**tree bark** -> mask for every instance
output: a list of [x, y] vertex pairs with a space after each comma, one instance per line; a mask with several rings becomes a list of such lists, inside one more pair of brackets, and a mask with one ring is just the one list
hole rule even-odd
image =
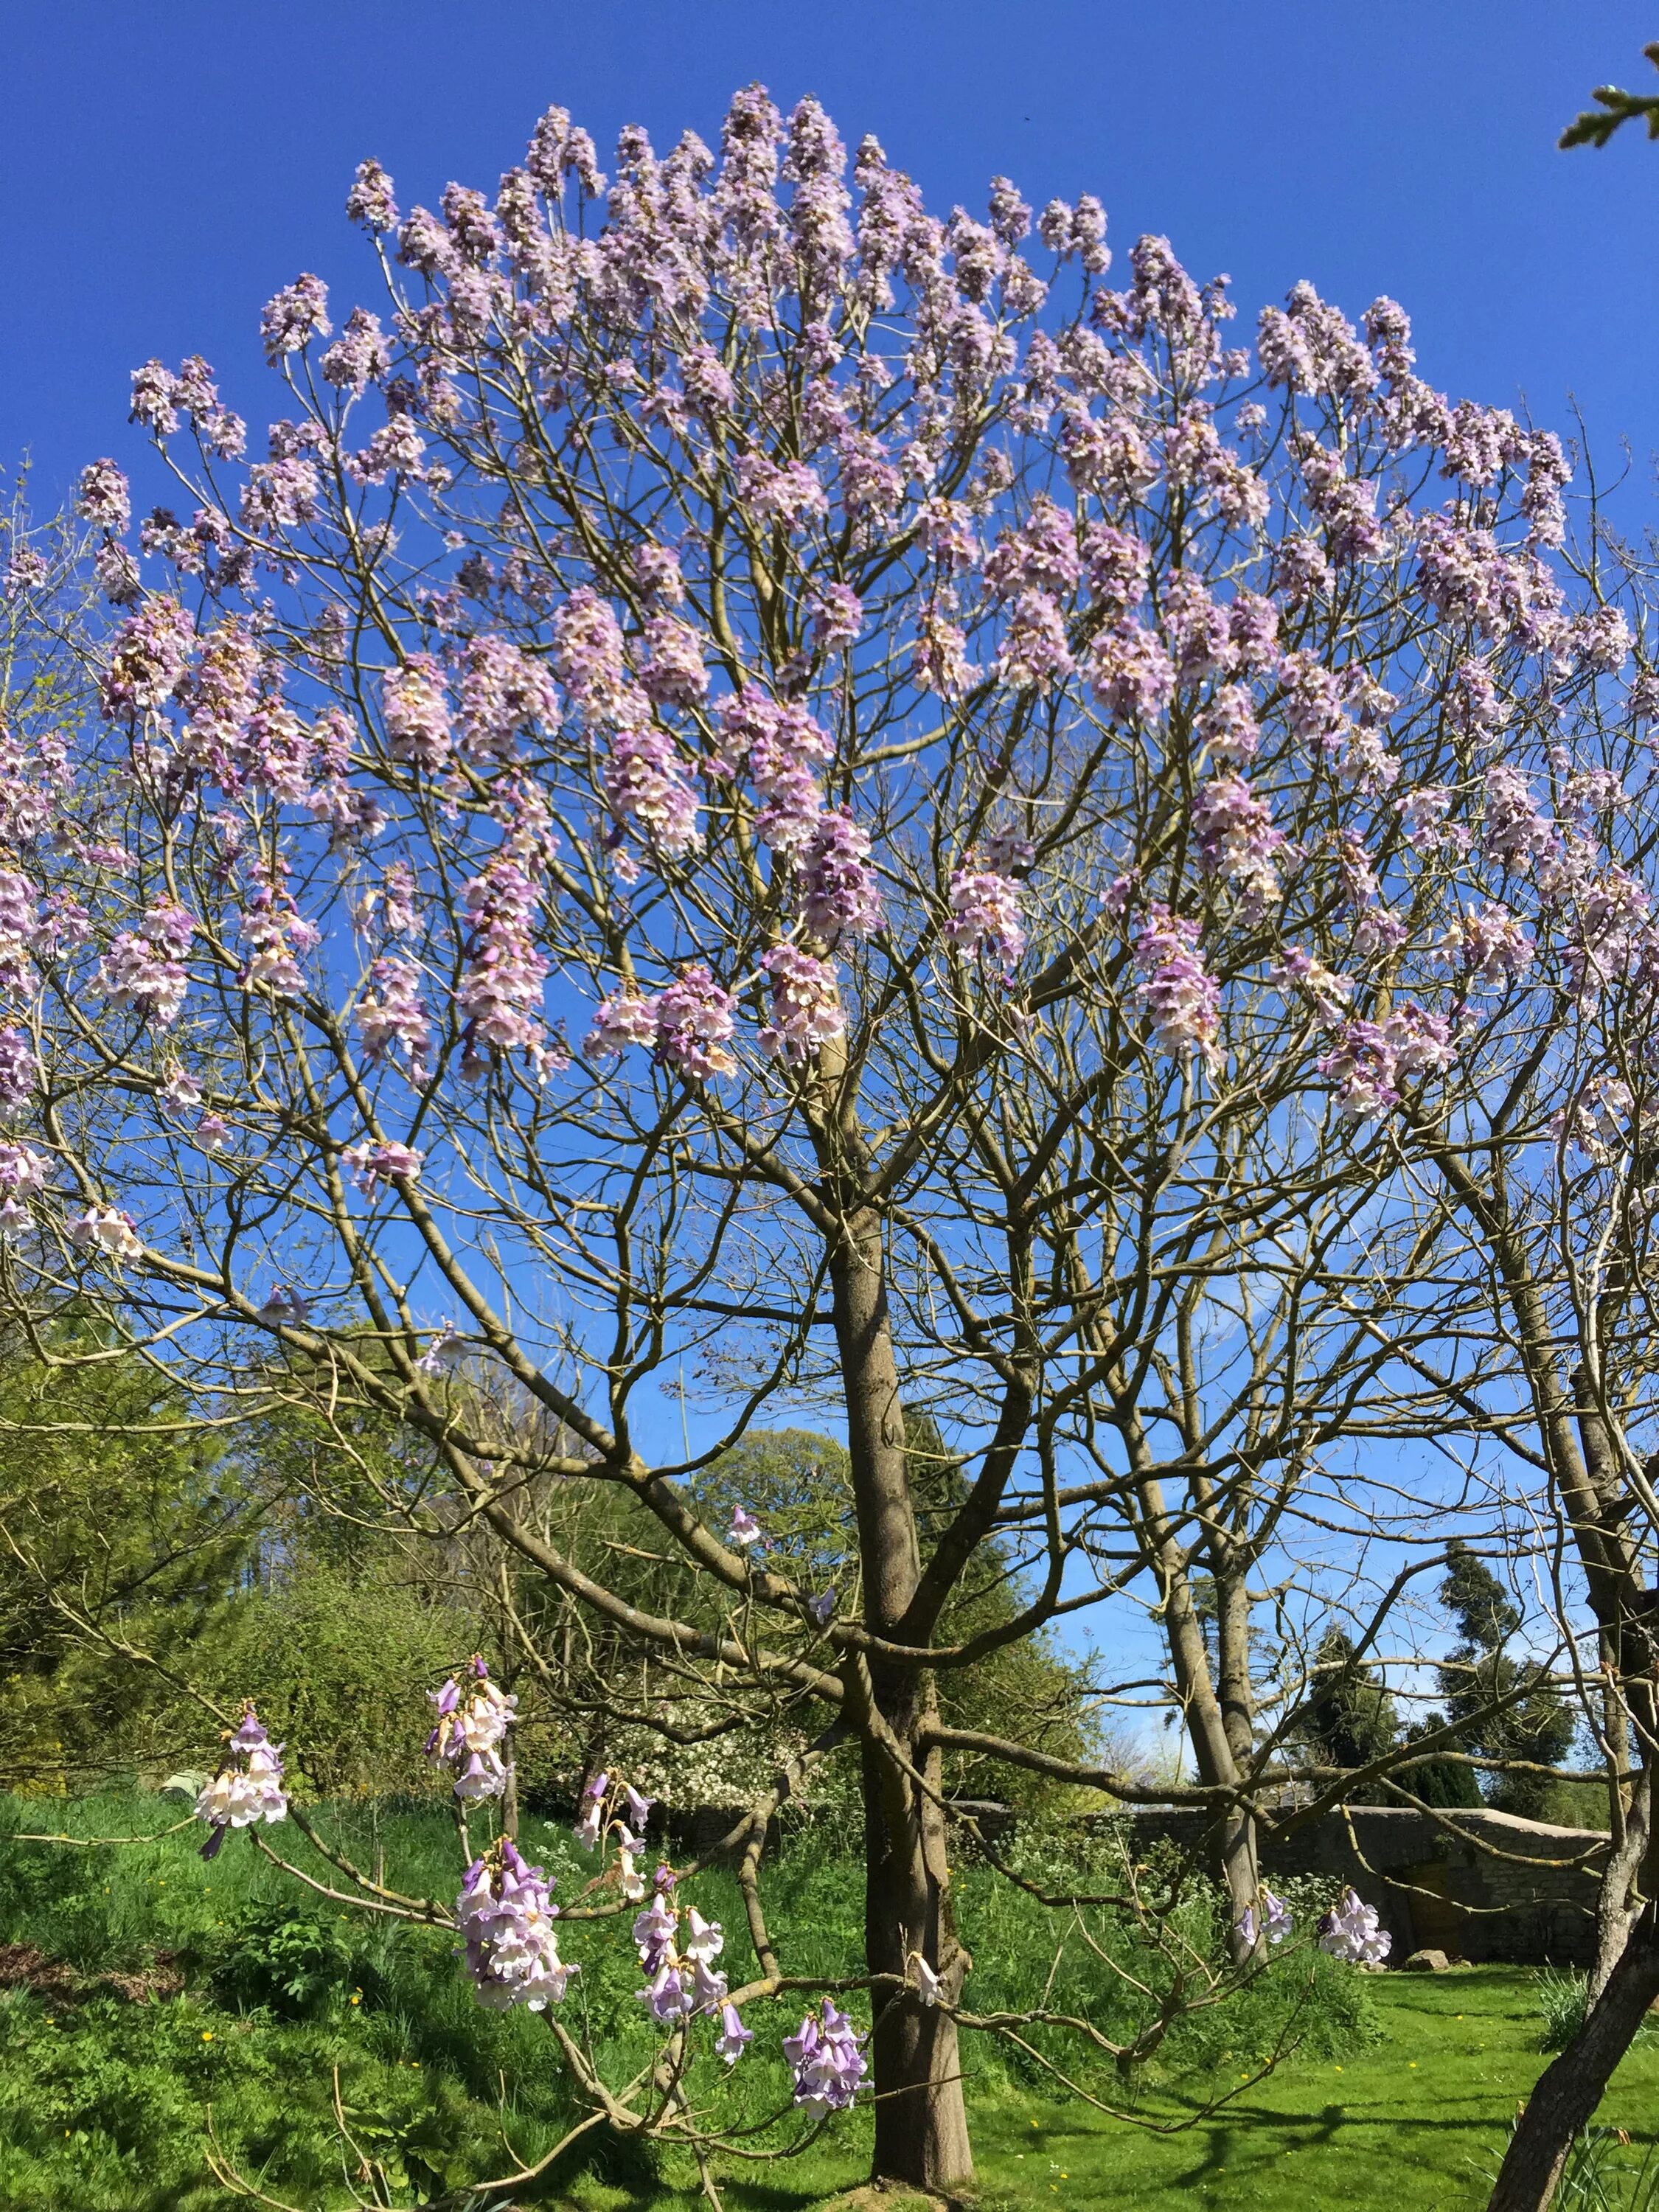
[[[875, 1985], [871, 2058], [876, 2100], [872, 2179], [941, 2190], [970, 2179], [973, 2169], [954, 2019], [947, 2012], [921, 2003], [910, 1963], [919, 1954], [939, 1976], [953, 2002], [968, 1962], [955, 1937], [945, 1816], [939, 1801], [943, 1759], [936, 1747], [919, 1759], [915, 1752], [935, 1714], [932, 1679], [925, 1668], [888, 1660], [869, 1669], [873, 1715], [861, 1745], [866, 1862], [866, 1971], [894, 1979]], [[903, 1415], [890, 1321], [879, 1220], [854, 1212], [830, 1261], [835, 1322], [847, 1407], [849, 1459], [859, 1533], [866, 1624], [873, 1633], [894, 1641], [921, 1578], [921, 1562], [906, 1458]]]
[[1659, 1990], [1659, 1920], [1650, 1900], [1636, 1922], [1620, 1958], [1578, 2034], [1543, 2073], [1518, 2123], [1488, 2205], [1488, 2212], [1547, 2212], [1573, 2141], [1595, 2112], [1614, 2069], [1634, 2038]]

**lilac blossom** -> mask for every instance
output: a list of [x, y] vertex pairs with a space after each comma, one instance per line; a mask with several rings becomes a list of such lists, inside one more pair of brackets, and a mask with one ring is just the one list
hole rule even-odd
[[496, 855], [481, 876], [465, 885], [462, 904], [469, 927], [464, 968], [456, 996], [456, 1013], [463, 1026], [464, 1071], [481, 1073], [490, 1054], [524, 1051], [537, 1068], [545, 1057], [541, 1015], [548, 964], [536, 947], [534, 933], [538, 902], [536, 886], [518, 863], [504, 854]]
[[1270, 805], [1254, 796], [1243, 777], [1231, 775], [1201, 784], [1193, 804], [1192, 822], [1205, 872], [1224, 878], [1251, 907], [1262, 907], [1278, 898], [1280, 887], [1275, 861], [1287, 848], [1287, 839], [1273, 826]]
[[456, 1905], [456, 1923], [478, 2001], [489, 2008], [504, 2011], [518, 2005], [536, 2012], [562, 2002], [570, 1977], [580, 1969], [558, 1959], [552, 1887], [541, 1868], [526, 1863], [512, 1839], [504, 1837], [467, 1869]]
[[879, 894], [870, 864], [870, 842], [867, 834], [844, 811], [827, 811], [820, 814], [799, 864], [805, 927], [826, 945], [834, 946], [843, 937], [867, 937], [881, 926]]
[[1376, 1966], [1383, 1964], [1391, 1948], [1391, 1936], [1381, 1929], [1379, 1914], [1351, 1887], [1346, 1887], [1337, 1905], [1325, 1913], [1317, 1924], [1320, 1949], [1347, 1963]]
[[761, 962], [770, 988], [771, 1020], [759, 1033], [759, 1043], [768, 1054], [799, 1065], [815, 1057], [822, 1046], [845, 1033], [846, 1018], [839, 1000], [835, 967], [785, 941], [768, 950]]
[[414, 961], [393, 956], [377, 957], [370, 969], [371, 991], [357, 1003], [355, 1019], [366, 1060], [373, 1064], [394, 1051], [404, 1054], [413, 1081], [422, 1082], [434, 1034], [431, 1019], [420, 993], [420, 970]]
[[671, 737], [655, 724], [647, 721], [620, 727], [612, 742], [605, 778], [605, 799], [617, 819], [637, 830], [650, 849], [669, 859], [680, 859], [696, 848], [699, 840], [696, 798]]
[[1155, 903], [1149, 908], [1146, 924], [1132, 945], [1137, 999], [1152, 1023], [1153, 1040], [1161, 1049], [1176, 1054], [1194, 1049], [1207, 1066], [1218, 1066], [1219, 988], [1203, 966], [1197, 920], [1171, 914], [1166, 907]]
[[[599, 1848], [602, 1831], [605, 1799], [610, 1779], [609, 1774], [601, 1769], [587, 1780], [581, 1793], [578, 1818], [574, 1831], [575, 1839], [584, 1849], [593, 1850]], [[638, 1924], [636, 1921], [635, 1935], [638, 1941]]]
[[216, 1855], [228, 1830], [285, 1820], [288, 1809], [281, 1759], [282, 1745], [272, 1745], [251, 1700], [246, 1704], [240, 1726], [225, 1738], [225, 1749], [217, 1772], [198, 1796], [195, 1815], [213, 1830], [200, 1855], [209, 1860]]
[[821, 650], [831, 655], [845, 652], [857, 639], [863, 622], [862, 603], [848, 585], [837, 583], [827, 584], [813, 601], [811, 609], [813, 640]]
[[344, 1149], [340, 1156], [356, 1188], [372, 1200], [382, 1186], [401, 1181], [412, 1183], [419, 1179], [424, 1158], [421, 1152], [403, 1144], [387, 1141], [365, 1142]]
[[465, 1802], [501, 1796], [511, 1768], [501, 1759], [501, 1748], [516, 1717], [516, 1696], [504, 1692], [489, 1678], [485, 1661], [475, 1655], [465, 1671], [465, 1680], [452, 1676], [439, 1691], [428, 1693], [438, 1716], [426, 1746], [426, 1756], [437, 1766], [450, 1772], [455, 1796]]
[[131, 1215], [109, 1203], [92, 1202], [80, 1214], [70, 1217], [65, 1224], [71, 1246], [79, 1253], [93, 1257], [125, 1261], [137, 1258], [144, 1249]]
[[452, 722], [442, 669], [431, 654], [415, 653], [398, 667], [387, 672], [382, 682], [382, 705], [389, 751], [392, 758], [431, 772], [442, 769], [452, 750]]
[[127, 477], [113, 460], [105, 458], [88, 463], [82, 471], [76, 483], [74, 501], [76, 513], [100, 529], [118, 535], [126, 530], [131, 520], [131, 498]]
[[325, 285], [313, 275], [303, 273], [289, 286], [279, 291], [267, 303], [261, 314], [260, 329], [267, 361], [274, 364], [286, 356], [303, 349], [313, 334], [327, 335], [332, 328], [327, 318], [327, 292]]
[[857, 2033], [849, 2019], [825, 1998], [819, 2016], [805, 2015], [797, 2033], [783, 2040], [783, 2054], [793, 2072], [794, 2102], [811, 2111], [836, 2111], [849, 2109], [867, 2072], [865, 2048], [867, 2038]]
[[161, 594], [148, 599], [123, 624], [100, 685], [102, 712], [109, 719], [160, 708], [176, 690], [187, 668], [195, 635], [191, 619], [177, 601]]
[[984, 948], [994, 955], [1005, 975], [1012, 975], [1024, 952], [1026, 939], [1021, 915], [1019, 887], [1015, 882], [990, 868], [975, 866], [971, 863], [953, 872], [949, 884], [950, 915], [944, 926], [945, 939], [966, 957]]
[[592, 1058], [616, 1057], [632, 1045], [654, 1046], [657, 1031], [657, 1009], [654, 1002], [632, 990], [625, 989], [602, 1000], [596, 1011], [582, 1049]]
[[688, 964], [657, 1000], [656, 1055], [659, 1062], [692, 1082], [734, 1073], [737, 1063], [726, 1047], [735, 1030], [736, 1002], [701, 962]]
[[1105, 632], [1097, 641], [1090, 664], [1090, 680], [1096, 696], [1109, 714], [1142, 721], [1155, 721], [1168, 706], [1175, 692], [1176, 673], [1169, 655], [1156, 633], [1132, 618]]

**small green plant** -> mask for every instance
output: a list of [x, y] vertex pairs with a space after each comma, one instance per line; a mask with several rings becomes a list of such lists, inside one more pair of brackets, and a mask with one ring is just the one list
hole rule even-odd
[[1536, 1987], [1543, 2023], [1538, 2047], [1547, 2053], [1562, 2051], [1575, 2039], [1583, 2026], [1589, 2009], [1589, 1978], [1583, 1972], [1546, 1967], [1538, 1977]]
[[1555, 2212], [1655, 2212], [1659, 2204], [1659, 2150], [1650, 2145], [1644, 2151], [1632, 2145], [1623, 2130], [1602, 2127], [1588, 2130], [1571, 2152], [1555, 2200]]
[[210, 1974], [214, 1992], [222, 2002], [240, 2010], [267, 2009], [293, 2019], [313, 2016], [352, 1986], [358, 1969], [354, 1948], [342, 1930], [276, 1902], [253, 1905], [239, 1916], [228, 1935], [223, 1955]]

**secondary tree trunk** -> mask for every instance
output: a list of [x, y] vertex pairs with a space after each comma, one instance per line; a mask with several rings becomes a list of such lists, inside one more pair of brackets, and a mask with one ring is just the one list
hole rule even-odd
[[1595, 2112], [1614, 2069], [1634, 2038], [1659, 1990], [1659, 1920], [1650, 1900], [1638, 1918], [1620, 1958], [1578, 2034], [1542, 2075], [1518, 2123], [1489, 2203], [1488, 2212], [1547, 2212], [1573, 2140]]

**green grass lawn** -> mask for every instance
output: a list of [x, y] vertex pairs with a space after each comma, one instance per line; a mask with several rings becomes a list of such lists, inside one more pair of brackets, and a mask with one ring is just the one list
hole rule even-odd
[[[356, 2132], [392, 2177], [393, 2203], [414, 2205], [447, 2183], [504, 2170], [500, 2128], [531, 2158], [557, 2141], [574, 2113], [542, 2021], [479, 2011], [444, 1933], [367, 1926], [298, 1893], [240, 1840], [204, 1867], [190, 1829], [131, 1850], [58, 1850], [0, 1843], [1, 1952], [0, 2069], [0, 2212], [221, 2212], [235, 2200], [211, 2179], [203, 2154], [205, 2111], [240, 2166], [304, 2212], [349, 2205], [331, 2109], [333, 2069]], [[1053, 2099], [979, 2041], [966, 2043], [969, 2102], [984, 2212], [1053, 2206], [1352, 2208], [1437, 2212], [1481, 2206], [1515, 2111], [1545, 2064], [1537, 1977], [1497, 1967], [1434, 1977], [1362, 1977], [1318, 1960], [1307, 2045], [1266, 2080], [1252, 2078], [1286, 2006], [1267, 1986], [1183, 2027], [1162, 2081], [1143, 2092], [1143, 2128]], [[857, 1869], [817, 1845], [787, 1850], [769, 1872], [775, 1921], [806, 1972], [827, 1971], [856, 1948], [861, 1899]], [[840, 2120], [805, 2158], [727, 2168], [721, 2177], [727, 2212], [802, 2212], [857, 2185], [867, 2169], [867, 2112]], [[693, 2212], [696, 2177], [671, 2154], [657, 2168], [627, 2146], [590, 2140], [580, 2166], [520, 2201], [594, 2212]], [[1008, 1896], [968, 1869], [963, 1902], [976, 1940], [975, 1993], [988, 2008], [1034, 2001], [1052, 1956]], [[572, 1938], [586, 1960], [567, 2016], [627, 2069], [633, 2043], [647, 2052], [629, 1946], [592, 1931]], [[424, 1807], [387, 1809], [382, 1832], [390, 1871], [414, 1891], [453, 1885], [446, 1825]], [[787, 2097], [774, 2021], [729, 2081], [711, 2058], [698, 2090], [756, 2119]], [[1659, 2128], [1659, 2037], [1628, 2058], [1600, 2118], [1649, 2143]], [[102, 1798], [52, 1812], [82, 1833], [150, 1832], [176, 1813], [155, 1800]], [[532, 1846], [559, 1870], [567, 1899], [586, 1877], [568, 1842], [539, 1826]], [[742, 1915], [728, 1881], [710, 1875], [699, 1893], [736, 1937]], [[1076, 2008], [1103, 2020], [1109, 1996], [1079, 1982]], [[349, 1833], [368, 1814], [346, 1808], [337, 1815], [361, 1860], [371, 1838]], [[1230, 2101], [1202, 2118], [1200, 2101], [1231, 2090]]]
[[[1523, 1969], [1487, 1966], [1437, 1976], [1376, 1976], [1370, 1984], [1382, 2039], [1340, 2062], [1291, 2063], [1183, 2133], [1159, 2136], [1065, 2108], [1000, 2101], [975, 2115], [981, 2177], [1019, 2203], [1103, 2204], [1133, 2212], [1182, 2200], [1224, 2208], [1285, 2207], [1286, 2212], [1459, 2212], [1484, 2205], [1515, 2112], [1547, 2061], [1538, 2047], [1540, 2027], [1534, 1975]], [[1649, 2143], [1659, 2134], [1659, 2040], [1643, 2037], [1618, 2073], [1599, 2119]], [[1164, 2116], [1176, 2117], [1176, 2100], [1163, 2099]]]

